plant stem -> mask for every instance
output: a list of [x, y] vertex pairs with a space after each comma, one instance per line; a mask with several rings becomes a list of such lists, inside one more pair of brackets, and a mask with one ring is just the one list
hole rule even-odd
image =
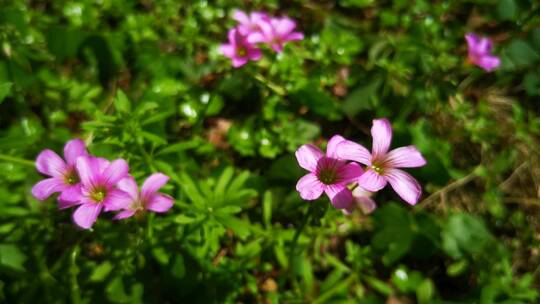
[[79, 251], [79, 245], [77, 244], [73, 249], [71, 253], [70, 260], [70, 266], [69, 270], [70, 278], [71, 303], [77, 304], [81, 302], [80, 294], [80, 290], [77, 278], [78, 272], [79, 274], [79, 269], [76, 262]]
[[303, 220], [296, 230], [291, 244], [289, 256], [289, 274], [291, 282], [291, 283], [295, 289], [298, 284], [295, 277], [293, 270], [293, 262], [298, 241], [301, 234], [312, 215], [312, 206], [310, 205], [305, 213], [303, 217]]
[[35, 165], [36, 164], [32, 161], [7, 155], [1, 154], [0, 155], [0, 160], [19, 164], [34, 167]]

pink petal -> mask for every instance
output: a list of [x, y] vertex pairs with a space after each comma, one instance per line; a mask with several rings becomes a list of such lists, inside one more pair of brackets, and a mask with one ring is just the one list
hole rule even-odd
[[496, 69], [500, 66], [501, 62], [499, 58], [494, 56], [490, 56], [486, 55], [487, 56], [483, 56], [477, 61], [477, 65], [484, 69], [485, 71], [490, 72]]
[[333, 206], [338, 209], [342, 209], [347, 208], [351, 206], [353, 197], [351, 192], [346, 186], [339, 184], [334, 185], [326, 185], [324, 190], [327, 195], [330, 199]]
[[339, 135], [335, 135], [331, 137], [331, 138], [328, 142], [326, 152], [326, 156], [332, 158], [338, 158], [337, 154], [336, 156], [337, 145], [343, 141], [347, 140], [346, 139]]
[[66, 188], [65, 184], [61, 178], [52, 177], [54, 178], [48, 178], [43, 180], [39, 182], [33, 186], [31, 191], [33, 196], [38, 200], [42, 201], [46, 199], [54, 193], [62, 191]]
[[237, 42], [236, 37], [237, 39], [237, 29], [235, 28], [228, 30], [228, 36], [229, 42], [232, 46], [236, 46]]
[[387, 183], [386, 178], [377, 173], [373, 170], [370, 167], [365, 173], [361, 175], [358, 181], [359, 186], [360, 186], [365, 189], [372, 192], [378, 191], [385, 187]]
[[107, 195], [103, 201], [104, 209], [106, 211], [114, 211], [123, 209], [127, 209], [131, 204], [133, 202], [133, 198], [127, 193], [121, 190], [117, 189], [113, 189], [108, 191]]
[[320, 196], [324, 190], [324, 185], [320, 182], [315, 174], [311, 173], [304, 175], [297, 183], [296, 188], [303, 200], [314, 200], [320, 197]]
[[58, 202], [58, 208], [61, 210], [69, 208], [74, 206], [81, 205], [82, 203], [82, 201], [64, 201], [59, 199]]
[[491, 52], [492, 46], [491, 40], [488, 38], [482, 37], [480, 39], [475, 47], [475, 49], [476, 53], [481, 54], [488, 54]]
[[271, 24], [273, 25], [274, 29], [274, 30], [279, 36], [283, 37], [292, 32], [296, 26], [296, 22], [289, 18], [283, 17], [285, 18], [275, 18], [271, 20]]
[[298, 163], [301, 167], [311, 172], [313, 172], [316, 170], [318, 162], [324, 155], [319, 148], [313, 145], [309, 144], [305, 144], [298, 149], [295, 153]]
[[465, 38], [467, 42], [469, 50], [472, 50], [477, 49], [479, 39], [480, 39], [476, 34], [472, 33], [467, 33], [465, 36]]
[[270, 46], [275, 52], [279, 53], [283, 51], [284, 44], [282, 43], [284, 42], [274, 42], [276, 43], [272, 43]]
[[129, 169], [128, 165], [126, 161], [122, 159], [118, 159], [114, 161], [103, 171], [102, 175], [105, 180], [107, 184], [112, 185], [116, 184], [118, 181], [127, 176]]
[[377, 119], [373, 120], [373, 125], [371, 129], [371, 132], [373, 140], [372, 153], [374, 158], [383, 157], [387, 153], [390, 146], [391, 141], [392, 137], [392, 130], [390, 122], [384, 118], [382, 119]]
[[404, 200], [411, 205], [415, 205], [418, 201], [421, 195], [421, 187], [419, 183], [410, 175], [404, 171], [397, 169], [390, 169], [385, 172], [385, 176], [392, 187], [397, 194]]
[[426, 161], [416, 147], [411, 145], [411, 146], [400, 147], [389, 152], [386, 157], [386, 161], [388, 166], [396, 168], [407, 168], [420, 167], [425, 165]]
[[90, 203], [88, 204], [84, 204], [77, 208], [73, 215], [73, 219], [76, 224], [82, 228], [87, 229], [91, 228], [97, 219], [97, 218], [100, 213], [102, 208], [102, 204], [96, 204]]
[[258, 22], [259, 27], [262, 33], [265, 38], [265, 41], [268, 42], [274, 39], [275, 38], [277, 38], [275, 34], [274, 26], [270, 22], [260, 21], [262, 22]]
[[238, 68], [244, 65], [248, 62], [248, 58], [244, 57], [235, 57], [233, 58], [232, 59], [232, 64], [234, 68]]
[[161, 188], [168, 182], [169, 178], [167, 175], [160, 173], [155, 173], [151, 175], [144, 181], [144, 182], [141, 188], [141, 193], [143, 198], [148, 198], [158, 191]]
[[88, 151], [87, 153], [85, 142], [80, 139], [74, 139], [67, 142], [64, 148], [64, 156], [68, 165], [75, 165], [76, 161], [76, 159], [80, 156], [84, 156], [88, 155]]
[[56, 177], [61, 177], [67, 170], [67, 166], [63, 159], [54, 152], [52, 150], [46, 149], [39, 154], [36, 160], [36, 167], [39, 172], [46, 175]]
[[232, 18], [242, 24], [249, 23], [250, 23], [250, 19], [247, 14], [242, 11], [238, 10], [234, 10]]
[[363, 146], [348, 140], [344, 140], [338, 144], [335, 152], [336, 158], [355, 161], [370, 166], [372, 157], [370, 152]]
[[248, 52], [247, 56], [249, 59], [250, 60], [255, 61], [259, 60], [262, 56], [262, 53], [260, 49], [254, 48], [250, 48], [252, 49], [248, 49]]
[[356, 163], [350, 163], [345, 165], [338, 169], [338, 178], [340, 182], [346, 184], [356, 182], [360, 176], [364, 173], [364, 171], [360, 165]]
[[247, 38], [247, 42], [252, 44], [263, 43], [267, 41], [267, 39], [264, 35], [263, 33], [257, 32], [253, 32], [255, 33], [250, 33]]
[[357, 204], [364, 214], [369, 214], [373, 212], [377, 207], [376, 202], [371, 198], [366, 196], [362, 196], [360, 197], [356, 197], [355, 200]]
[[90, 186], [96, 184], [97, 179], [100, 174], [99, 161], [97, 158], [89, 156], [83, 156], [76, 159], [76, 166], [79, 177], [83, 186]]
[[299, 32], [294, 32], [292, 33], [291, 33], [285, 37], [284, 36], [284, 40], [289, 41], [294, 41], [303, 40], [304, 38], [304, 34]]
[[225, 56], [231, 58], [235, 56], [236, 54], [236, 49], [233, 45], [229, 44], [223, 44], [219, 47], [219, 51]]
[[94, 157], [97, 164], [97, 167], [100, 169], [97, 171], [101, 172], [105, 172], [103, 171], [110, 165], [110, 161], [104, 158], [96, 157]]
[[120, 212], [114, 217], [115, 220], [119, 220], [131, 217], [131, 216], [135, 215], [136, 212], [131, 210], [124, 210]]
[[80, 183], [75, 185], [72, 185], [68, 186], [63, 190], [58, 198], [59, 204], [59, 208], [62, 209], [70, 207], [75, 205], [80, 204], [81, 196], [82, 196]]
[[139, 196], [138, 187], [138, 186], [135, 180], [132, 176], [128, 175], [128, 176], [120, 180], [117, 184], [117, 188], [129, 194], [133, 200], [137, 200]]
[[162, 212], [166, 212], [167, 211], [173, 206], [174, 202], [173, 198], [167, 195], [161, 194], [157, 194], [153, 195], [146, 203], [146, 209], [149, 210], [160, 213]]

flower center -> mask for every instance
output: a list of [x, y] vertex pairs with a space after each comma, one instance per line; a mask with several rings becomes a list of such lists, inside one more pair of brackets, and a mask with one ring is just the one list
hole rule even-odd
[[376, 173], [380, 175], [383, 174], [383, 169], [380, 165], [376, 164], [372, 164], [371, 169], [376, 172]]
[[106, 189], [103, 187], [96, 187], [92, 192], [90, 195], [91, 199], [95, 201], [96, 202], [101, 203], [104, 199], [106, 197], [107, 193]]
[[143, 209], [143, 204], [141, 200], [135, 200], [137, 201], [133, 201], [133, 202], [129, 207], [130, 210], [138, 212], [138, 211], [142, 211], [144, 208]]
[[324, 169], [319, 171], [318, 176], [319, 180], [324, 184], [329, 185], [336, 183], [337, 179], [337, 172], [332, 168], [328, 168], [330, 169]]
[[237, 54], [239, 57], [243, 57], [247, 56], [247, 49], [244, 47], [239, 47], [237, 50]]
[[70, 185], [74, 185], [80, 182], [79, 177], [75, 169], [74, 168], [70, 168], [70, 170], [69, 168], [64, 176], [64, 180], [66, 184]]

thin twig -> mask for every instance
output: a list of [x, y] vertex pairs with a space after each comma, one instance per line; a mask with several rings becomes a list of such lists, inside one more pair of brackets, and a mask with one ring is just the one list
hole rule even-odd
[[0, 154], [0, 160], [19, 164], [34, 167], [35, 165], [36, 164], [32, 161], [20, 158], [2, 154]]
[[529, 162], [530, 161], [525, 161], [515, 169], [509, 177], [500, 184], [499, 184], [498, 188], [504, 190], [509, 186], [522, 170], [528, 166]]
[[465, 176], [449, 184], [444, 187], [433, 193], [419, 204], [419, 209], [423, 208], [430, 203], [440, 196], [442, 197], [446, 197], [446, 194], [468, 183], [477, 177], [476, 169], [472, 171], [472, 172]]

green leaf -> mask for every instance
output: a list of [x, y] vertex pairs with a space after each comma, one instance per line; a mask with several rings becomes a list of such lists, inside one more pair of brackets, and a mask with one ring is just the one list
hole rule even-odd
[[197, 218], [186, 216], [188, 215], [180, 214], [174, 218], [174, 222], [180, 224], [189, 224], [200, 221], [201, 219], [202, 218]]
[[113, 267], [111, 263], [112, 262], [106, 261], [94, 268], [90, 277], [90, 281], [95, 282], [102, 282], [109, 274], [112, 271]]
[[250, 224], [244, 220], [239, 219], [233, 216], [226, 216], [220, 215], [216, 217], [220, 223], [229, 228], [235, 232], [241, 239], [245, 239], [250, 233]]
[[507, 66], [511, 68], [519, 68], [526, 67], [534, 63], [540, 59], [539, 53], [534, 50], [526, 41], [518, 39], [514, 39], [509, 45], [506, 50]]
[[540, 71], [538, 70], [533, 70], [525, 75], [523, 82], [523, 86], [524, 86], [529, 96], [540, 96]]
[[487, 229], [484, 224], [480, 219], [469, 214], [457, 214], [452, 216], [451, 216], [443, 230], [443, 248], [447, 254], [455, 258], [460, 258], [465, 254], [472, 254], [481, 252], [485, 248], [487, 244], [494, 239]]
[[62, 61], [68, 58], [76, 57], [79, 48], [84, 40], [86, 39], [87, 35], [78, 29], [62, 26], [55, 25], [49, 28], [46, 34], [47, 45], [50, 51], [58, 60]]
[[12, 85], [14, 85], [10, 82], [6, 82], [8, 83], [4, 83], [0, 84], [0, 104], [3, 102], [6, 97], [10, 96], [11, 92]]
[[214, 194], [219, 197], [225, 196], [227, 186], [231, 180], [234, 174], [234, 169], [231, 167], [226, 167], [220, 176], [215, 187]]
[[17, 271], [25, 271], [24, 264], [27, 258], [25, 254], [21, 251], [19, 249], [16, 245], [10, 244], [0, 244], [0, 265]]
[[118, 112], [125, 113], [130, 113], [131, 111], [131, 103], [129, 99], [122, 90], [118, 89], [116, 97], [114, 103], [115, 108]]
[[518, 9], [517, 5], [515, 1], [516, 0], [499, 0], [497, 11], [498, 11], [499, 19], [502, 20], [513, 20], [516, 18]]
[[180, 279], [184, 277], [186, 273], [186, 268], [183, 255], [178, 254], [180, 255], [176, 255], [176, 256], [173, 263], [171, 271], [172, 274], [175, 278]]
[[380, 78], [376, 78], [368, 84], [355, 89], [348, 96], [343, 103], [342, 106], [343, 111], [349, 116], [353, 116], [363, 110], [370, 110], [374, 108], [377, 104], [377, 102], [373, 100], [376, 98], [376, 94], [382, 82]]
[[313, 84], [310, 84], [303, 87], [297, 91], [291, 94], [290, 98], [296, 102], [307, 107], [311, 111], [319, 116], [324, 117], [330, 120], [337, 120], [341, 118], [341, 114], [338, 109], [338, 105], [333, 98]]
[[434, 294], [434, 290], [435, 288], [433, 282], [429, 279], [425, 279], [418, 287], [416, 291], [416, 296], [419, 304], [424, 304], [431, 303]]
[[374, 289], [380, 293], [386, 296], [392, 295], [393, 291], [393, 290], [391, 286], [385, 282], [378, 279], [374, 277], [369, 276], [365, 278], [366, 283], [372, 287]]
[[169, 255], [166, 250], [166, 249], [162, 247], [152, 248], [152, 254], [157, 261], [161, 264], [163, 265], [167, 265], [169, 262]]
[[463, 259], [463, 260], [458, 261], [449, 265], [447, 268], [447, 274], [452, 277], [460, 276], [462, 274], [467, 270], [469, 264], [467, 260]]
[[273, 200], [272, 191], [268, 190], [264, 192], [263, 199], [263, 222], [266, 228], [270, 228], [271, 226], [272, 210]]

